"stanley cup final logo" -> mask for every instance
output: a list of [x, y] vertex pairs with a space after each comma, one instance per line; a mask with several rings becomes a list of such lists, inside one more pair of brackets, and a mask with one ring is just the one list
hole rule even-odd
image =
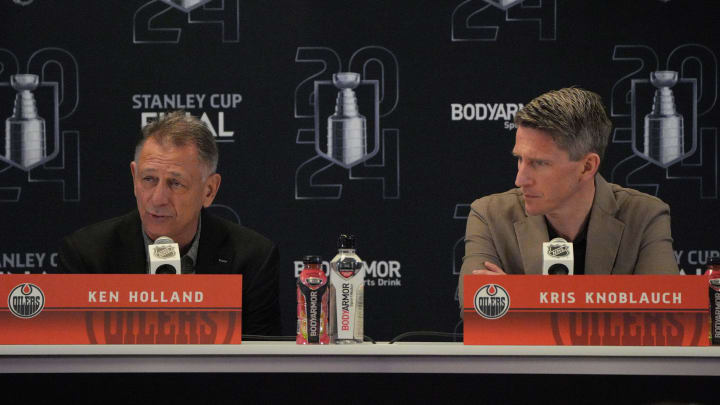
[[671, 89], [678, 81], [678, 73], [674, 71], [658, 71], [650, 73], [650, 82], [656, 89], [651, 112], [644, 117], [644, 154], [664, 166], [681, 158], [683, 154], [683, 116], [677, 113], [673, 93]]
[[366, 118], [359, 113], [356, 94], [353, 90], [360, 84], [360, 74], [347, 72], [333, 74], [333, 83], [339, 90], [337, 97], [334, 114], [327, 118], [328, 133], [327, 154], [334, 159], [341, 162], [345, 165], [350, 166], [359, 161], [367, 155], [367, 149]]
[[19, 74], [11, 76], [11, 87], [17, 91], [14, 104], [13, 115], [5, 121], [5, 158], [17, 166], [26, 170], [44, 161], [46, 157], [46, 140], [45, 121], [38, 114], [36, 101], [32, 92], [39, 86], [39, 76], [31, 74]]

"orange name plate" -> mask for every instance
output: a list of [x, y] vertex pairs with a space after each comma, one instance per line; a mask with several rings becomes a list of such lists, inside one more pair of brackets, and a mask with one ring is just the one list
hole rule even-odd
[[543, 345], [704, 346], [709, 345], [709, 299], [707, 278], [698, 276], [558, 276], [524, 275], [490, 276], [464, 275], [464, 343], [470, 345]]
[[0, 275], [0, 297], [4, 303], [0, 307], [0, 344], [241, 344], [242, 275], [86, 275], [82, 274], [62, 275], [37, 274], [33, 275]]

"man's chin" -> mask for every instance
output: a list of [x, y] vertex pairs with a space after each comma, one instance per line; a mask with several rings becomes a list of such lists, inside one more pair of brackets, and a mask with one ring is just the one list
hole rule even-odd
[[530, 216], [540, 215], [544, 214], [544, 211], [539, 207], [532, 205], [530, 205], [526, 203], [525, 207], [526, 213]]
[[150, 238], [154, 240], [161, 236], [166, 236], [172, 238], [172, 231], [170, 227], [165, 224], [159, 224], [152, 219], [143, 221], [143, 227], [146, 233]]

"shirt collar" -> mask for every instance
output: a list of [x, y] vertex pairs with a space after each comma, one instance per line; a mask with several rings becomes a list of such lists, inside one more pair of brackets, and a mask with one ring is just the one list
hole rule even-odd
[[[199, 246], [199, 240], [201, 231], [202, 219], [201, 215], [198, 220], [198, 227], [189, 249], [181, 258], [182, 267], [181, 271], [183, 274], [194, 273], [195, 264], [197, 263], [197, 257]], [[149, 267], [148, 246], [152, 244], [153, 242], [143, 230], [142, 233], [145, 244], [146, 266], [147, 271], [149, 272]]]

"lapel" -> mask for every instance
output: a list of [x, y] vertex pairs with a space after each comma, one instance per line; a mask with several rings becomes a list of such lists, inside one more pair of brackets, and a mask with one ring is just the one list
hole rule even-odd
[[142, 227], [139, 212], [135, 210], [125, 215], [118, 229], [118, 236], [119, 245], [117, 248], [117, 257], [113, 262], [112, 266], [116, 266], [116, 273], [137, 274], [145, 274], [147, 271], [147, 258], [145, 250], [145, 244], [142, 233]]
[[542, 243], [548, 240], [548, 235], [547, 226], [543, 215], [536, 215], [534, 216], [526, 216], [525, 218], [514, 223], [514, 228], [519, 247], [525, 274], [542, 274]]
[[232, 273], [233, 267], [234, 249], [229, 240], [228, 232], [221, 220], [209, 214], [203, 209], [201, 213], [202, 226], [199, 243], [197, 261], [195, 268], [196, 274], [228, 274]]
[[602, 176], [598, 174], [595, 179], [596, 190], [587, 231], [587, 248], [585, 266], [585, 274], [611, 274], [618, 252], [625, 225], [615, 217], [618, 207], [610, 184], [606, 182]]

